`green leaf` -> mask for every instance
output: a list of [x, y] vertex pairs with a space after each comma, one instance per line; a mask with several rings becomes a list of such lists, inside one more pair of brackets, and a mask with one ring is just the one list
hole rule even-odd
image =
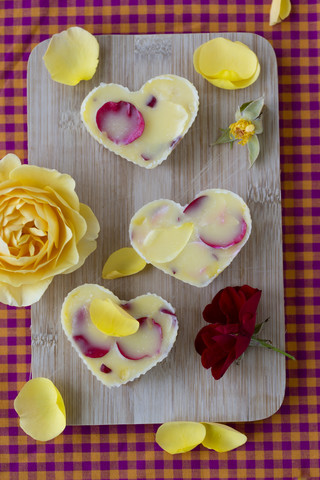
[[254, 334], [255, 335], [259, 333], [260, 333], [261, 330], [264, 325], [269, 321], [270, 317], [268, 317], [268, 318], [260, 323], [255, 325]]
[[242, 115], [241, 117], [241, 107], [238, 106], [238, 107], [235, 114], [235, 118], [236, 122], [241, 119]]
[[258, 156], [260, 151], [260, 147], [258, 137], [255, 135], [253, 135], [247, 144], [249, 152], [249, 157], [250, 167], [252, 167]]
[[241, 114], [245, 109], [245, 108], [251, 104], [253, 102], [251, 101], [249, 102], [244, 103], [239, 107], [238, 107], [240, 111]]
[[261, 117], [256, 119], [252, 122], [254, 124], [255, 128], [255, 134], [261, 134], [263, 131], [263, 126], [262, 119]]
[[260, 115], [264, 106], [264, 98], [263, 96], [247, 104], [243, 104], [240, 108], [241, 113], [242, 117], [243, 118], [249, 121], [252, 121], [258, 118]]
[[222, 133], [220, 137], [212, 144], [211, 145], [223, 144], [228, 143], [234, 142], [237, 139], [235, 139], [231, 136], [230, 135], [230, 131], [229, 126], [226, 130], [221, 129]]

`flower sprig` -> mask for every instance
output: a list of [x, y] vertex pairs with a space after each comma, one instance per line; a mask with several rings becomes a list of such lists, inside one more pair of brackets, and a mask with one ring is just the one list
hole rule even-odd
[[232, 148], [234, 142], [237, 141], [241, 145], [248, 145], [250, 167], [254, 164], [260, 152], [260, 144], [257, 135], [263, 132], [262, 116], [264, 107], [264, 97], [262, 96], [255, 100], [245, 103], [238, 107], [235, 116], [235, 122], [231, 124], [225, 129], [221, 129], [222, 133], [220, 136], [212, 145], [224, 144], [225, 143], [230, 143]]
[[219, 380], [225, 373], [232, 363], [239, 360], [249, 346], [261, 346], [275, 351], [286, 356], [291, 359], [296, 360], [293, 356], [272, 345], [271, 341], [263, 339], [257, 337], [266, 321], [256, 325], [256, 313], [261, 296], [261, 290], [253, 288], [247, 285], [239, 287], [227, 287], [219, 291], [210, 304], [206, 306], [203, 312], [203, 319], [210, 324], [201, 329], [198, 333], [195, 340], [195, 348], [197, 353], [201, 355], [201, 361], [204, 368], [211, 369], [211, 373], [215, 380]]

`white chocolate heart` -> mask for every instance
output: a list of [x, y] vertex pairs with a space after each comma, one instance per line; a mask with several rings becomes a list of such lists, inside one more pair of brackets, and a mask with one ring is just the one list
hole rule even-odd
[[[88, 368], [98, 379], [108, 387], [119, 386], [135, 379], [149, 370], [166, 357], [170, 351], [175, 341], [178, 329], [178, 324], [174, 309], [170, 304], [159, 296], [149, 293], [128, 301], [120, 301], [110, 290], [95, 284], [84, 284], [71, 291], [65, 299], [62, 307], [61, 316], [62, 325], [68, 339]], [[97, 299], [102, 300], [110, 299], [139, 321], [140, 325], [136, 333], [123, 337], [108, 336], [96, 327], [90, 316], [90, 305], [92, 301]]]
[[[249, 208], [240, 196], [227, 190], [217, 189], [208, 189], [198, 194], [196, 198], [187, 206], [183, 207], [171, 200], [161, 199], [148, 203], [138, 210], [131, 220], [129, 230], [130, 238], [132, 246], [142, 258], [164, 272], [192, 285], [199, 287], [205, 287], [224, 270], [236, 256], [247, 241], [251, 232], [251, 218]], [[158, 244], [159, 251], [155, 252]]]
[[106, 84], [102, 83], [90, 92], [84, 100], [81, 107], [81, 118], [89, 133], [100, 143], [111, 151], [132, 162], [147, 169], [151, 169], [162, 163], [188, 131], [197, 116], [199, 101], [198, 92], [191, 82], [184, 78], [174, 75], [162, 75], [151, 79], [143, 85], [139, 91], [131, 92], [125, 87], [114, 83]]

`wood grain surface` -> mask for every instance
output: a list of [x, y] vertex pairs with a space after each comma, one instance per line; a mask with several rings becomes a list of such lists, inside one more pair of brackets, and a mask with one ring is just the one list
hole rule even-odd
[[[261, 66], [261, 74], [256, 83], [245, 89], [234, 91], [221, 90], [211, 85], [195, 72], [192, 61], [193, 50], [216, 34], [196, 34], [149, 36], [98, 36], [101, 49], [98, 69], [93, 79], [71, 88], [52, 81], [41, 59], [49, 42], [43, 42], [32, 51], [28, 66], [28, 163], [57, 169], [72, 176], [81, 202], [88, 204], [97, 215], [101, 228], [97, 250], [89, 257], [82, 268], [72, 274], [57, 276], [38, 304], [32, 306], [32, 375], [49, 377], [60, 390], [66, 403], [67, 424], [117, 424], [161, 423], [172, 420], [217, 421], [225, 422], [258, 420], [272, 415], [281, 406], [285, 388], [285, 358], [277, 353], [259, 347], [249, 348], [239, 365], [233, 365], [221, 380], [217, 381], [202, 366], [194, 347], [195, 334], [205, 325], [201, 314], [204, 307], [222, 287], [246, 284], [262, 289], [257, 322], [270, 317], [262, 335], [283, 349], [285, 328], [284, 307], [278, 111], [277, 63], [273, 49], [266, 40], [253, 34], [239, 33], [222, 36], [244, 42], [257, 53]], [[242, 196], [250, 208], [254, 228], [249, 241], [229, 267], [210, 286], [200, 289], [183, 283], [150, 266], [138, 275], [110, 281], [101, 279], [102, 267], [109, 254], [120, 247], [129, 246], [128, 227], [131, 216], [144, 204], [157, 198], [169, 198], [183, 204], [189, 203], [198, 192], [207, 188], [226, 188]], [[179, 331], [176, 343], [168, 358], [139, 379], [119, 388], [107, 389], [87, 369], [64, 335], [60, 321], [60, 312], [63, 299], [70, 290], [85, 282], [101, 284], [112, 290], [119, 298], [127, 300], [147, 292], [154, 292], [167, 299], [176, 309], [179, 322]], [[189, 79], [199, 91], [200, 107], [196, 121], [187, 135], [163, 164], [152, 170], [143, 169], [107, 151], [88, 134], [80, 120], [80, 106], [87, 93], [101, 82], [122, 84], [136, 91], [151, 77], [165, 73], [178, 74]], [[210, 146], [219, 134], [219, 128], [228, 126], [233, 120], [237, 106], [265, 94], [264, 134], [260, 135], [261, 153], [255, 165], [248, 170], [247, 148], [237, 145], [231, 150], [228, 145]]]

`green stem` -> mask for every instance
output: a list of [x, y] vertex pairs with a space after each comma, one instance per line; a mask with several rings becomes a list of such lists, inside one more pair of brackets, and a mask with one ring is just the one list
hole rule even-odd
[[256, 342], [257, 342], [264, 347], [275, 351], [279, 353], [284, 355], [293, 360], [296, 360], [295, 357], [294, 357], [286, 352], [272, 345], [266, 341], [253, 337]]

